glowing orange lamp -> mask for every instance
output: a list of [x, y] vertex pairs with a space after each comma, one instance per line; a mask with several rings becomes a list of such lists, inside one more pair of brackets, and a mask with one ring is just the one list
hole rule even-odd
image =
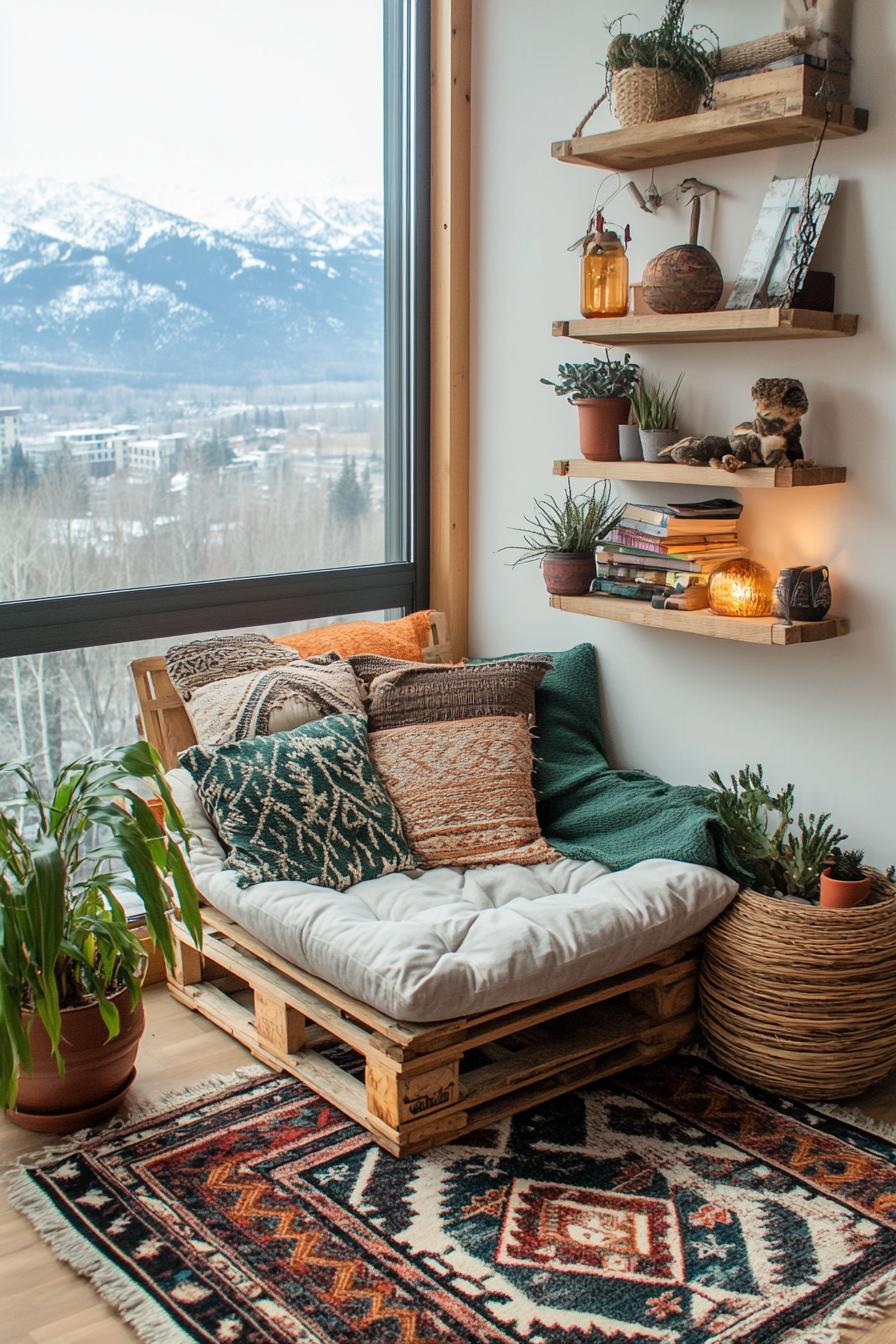
[[769, 571], [759, 563], [745, 559], [737, 559], [728, 562], [715, 569], [710, 576], [708, 588], [709, 606], [715, 614], [732, 617], [754, 617], [771, 615], [772, 610], [773, 580]]

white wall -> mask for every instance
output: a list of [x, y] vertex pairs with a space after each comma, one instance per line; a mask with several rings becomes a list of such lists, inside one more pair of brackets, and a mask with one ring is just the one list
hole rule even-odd
[[[726, 771], [760, 760], [774, 782], [794, 781], [803, 810], [829, 810], [874, 863], [896, 861], [893, 814], [896, 797], [896, 394], [893, 375], [896, 332], [896, 7], [891, 0], [857, 0], [853, 101], [871, 109], [871, 130], [862, 138], [826, 142], [819, 169], [841, 174], [841, 186], [815, 263], [837, 273], [838, 309], [861, 314], [859, 337], [844, 341], [645, 347], [633, 352], [653, 378], [686, 370], [681, 419], [685, 431], [722, 433], [751, 414], [750, 386], [756, 377], [790, 375], [803, 379], [812, 405], [804, 427], [808, 457], [849, 466], [847, 486], [791, 492], [744, 493], [743, 534], [754, 555], [772, 568], [803, 562], [831, 563], [836, 613], [849, 615], [853, 633], [843, 639], [806, 647], [766, 648], [634, 627], [551, 611], [537, 567], [509, 568], [499, 550], [535, 495], [563, 489], [551, 472], [552, 459], [577, 454], [576, 413], [537, 381], [563, 360], [589, 359], [596, 349], [550, 336], [551, 319], [578, 315], [578, 259], [565, 249], [582, 233], [601, 172], [552, 162], [549, 142], [568, 136], [601, 84], [606, 20], [627, 8], [617, 0], [475, 0], [473, 85], [472, 460], [472, 651], [475, 655], [594, 642], [599, 652], [605, 722], [614, 764], [650, 769], [674, 781], [703, 782], [711, 767]], [[661, 191], [693, 172], [724, 193], [701, 238], [733, 279], [770, 177], [805, 173], [810, 148], [799, 146], [657, 169]], [[713, 24], [725, 45], [779, 28], [780, 0], [691, 0], [691, 19]], [[680, 206], [654, 219], [618, 201], [609, 216], [628, 216], [633, 227], [632, 276], [637, 280], [648, 257], [687, 237], [687, 213]], [[693, 487], [627, 487], [628, 498], [693, 497]], [[644, 28], [660, 14], [663, 0], [639, 0]], [[603, 108], [589, 128], [596, 132], [616, 125]]]

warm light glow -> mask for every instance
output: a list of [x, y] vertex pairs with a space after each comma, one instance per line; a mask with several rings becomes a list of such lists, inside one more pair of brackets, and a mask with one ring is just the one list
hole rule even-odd
[[709, 580], [708, 591], [710, 609], [717, 614], [734, 617], [753, 617], [770, 615], [772, 611], [773, 579], [768, 570], [756, 562], [744, 559], [737, 559], [722, 565], [712, 572]]

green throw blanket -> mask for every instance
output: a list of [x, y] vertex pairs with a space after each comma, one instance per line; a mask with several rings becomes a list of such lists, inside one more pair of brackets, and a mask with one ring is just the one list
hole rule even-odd
[[603, 753], [595, 648], [587, 643], [554, 655], [554, 669], [546, 676], [536, 695], [535, 781], [539, 817], [545, 838], [564, 856], [579, 860], [597, 860], [615, 871], [651, 858], [662, 858], [710, 866], [743, 880], [719, 820], [706, 808], [707, 788], [671, 785], [642, 770], [612, 770]]

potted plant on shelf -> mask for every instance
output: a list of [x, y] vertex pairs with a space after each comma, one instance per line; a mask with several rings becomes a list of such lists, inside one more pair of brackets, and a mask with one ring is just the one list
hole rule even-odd
[[542, 378], [542, 383], [553, 388], [557, 396], [564, 396], [578, 409], [581, 455], [593, 461], [620, 461], [619, 430], [629, 419], [632, 394], [638, 382], [640, 369], [627, 352], [622, 360], [613, 360], [605, 349], [605, 358], [582, 364], [561, 364], [558, 369], [559, 381]]
[[871, 877], [863, 868], [864, 852], [860, 850], [843, 850], [835, 846], [831, 852], [831, 864], [823, 869], [820, 879], [820, 904], [823, 908], [846, 909], [862, 903], [868, 897], [871, 887]]
[[648, 462], [662, 462], [661, 452], [676, 443], [681, 436], [677, 424], [677, 405], [679, 392], [684, 378], [683, 372], [669, 389], [661, 381], [651, 385], [643, 377], [634, 389], [631, 398], [633, 414], [640, 428], [641, 447], [644, 460]]
[[605, 62], [616, 116], [622, 128], [697, 113], [702, 99], [711, 93], [718, 57], [719, 45], [717, 35], [705, 25], [699, 24], [685, 30], [683, 17], [688, 0], [668, 0], [659, 26], [639, 35], [621, 31], [621, 25], [629, 15], [622, 15], [609, 26], [613, 36], [608, 48]]
[[559, 502], [550, 496], [534, 501], [532, 518], [525, 518], [526, 527], [514, 529], [523, 536], [522, 545], [504, 548], [522, 552], [513, 563], [539, 562], [542, 566], [546, 588], [551, 595], [572, 596], [587, 593], [596, 574], [594, 549], [621, 521], [626, 506], [614, 504], [610, 483], [605, 481], [574, 497], [568, 480], [565, 499]]
[[[104, 754], [80, 759], [63, 767], [45, 792], [31, 763], [0, 765], [0, 776], [17, 787], [17, 795], [0, 806], [0, 1035], [0, 1092], [10, 1118], [27, 1128], [60, 1134], [107, 1116], [120, 1104], [134, 1078], [134, 1064], [144, 1024], [140, 985], [147, 961], [144, 946], [131, 928], [116, 892], [131, 888], [142, 898], [148, 930], [170, 968], [175, 958], [167, 917], [177, 897], [181, 916], [198, 948], [201, 938], [198, 895], [177, 840], [187, 844], [188, 833], [165, 780], [160, 758], [143, 741]], [[145, 779], [160, 796], [171, 835], [133, 785]]]

